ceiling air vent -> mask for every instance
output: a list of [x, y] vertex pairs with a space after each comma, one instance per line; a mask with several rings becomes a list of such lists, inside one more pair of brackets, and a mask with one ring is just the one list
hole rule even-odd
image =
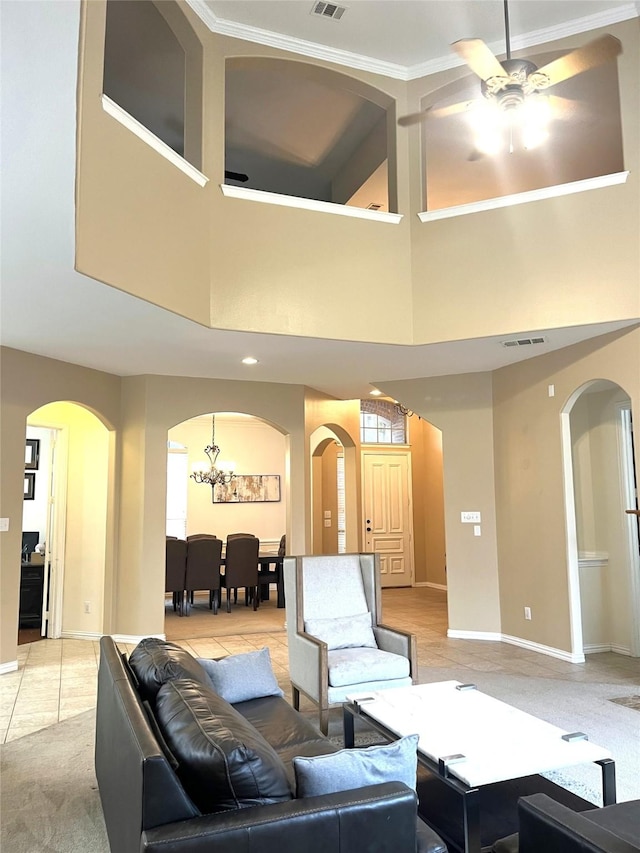
[[371, 203], [369, 204], [368, 204], [366, 209], [372, 210], [376, 211], [381, 209], [382, 208], [382, 204], [376, 203]]
[[311, 14], [321, 16], [321, 17], [338, 21], [342, 17], [346, 10], [346, 7], [339, 6], [335, 4], [326, 2], [315, 2], [312, 7]]
[[535, 337], [514, 339], [501, 342], [503, 347], [517, 347], [526, 346], [545, 343], [547, 339], [543, 336], [539, 336]]

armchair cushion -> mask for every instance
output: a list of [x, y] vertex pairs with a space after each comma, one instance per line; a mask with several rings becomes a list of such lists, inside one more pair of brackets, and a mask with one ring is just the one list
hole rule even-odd
[[189, 679], [179, 679], [165, 683], [156, 696], [156, 716], [165, 739], [179, 763], [177, 773], [186, 791], [201, 812], [208, 813], [287, 801], [293, 798], [284, 765], [274, 749], [254, 727], [234, 708], [207, 686]]
[[199, 658], [197, 659], [206, 672], [213, 690], [228, 702], [233, 704], [267, 696], [284, 696], [283, 690], [279, 687], [272, 668], [269, 649], [265, 647], [257, 651], [233, 655], [217, 660]]
[[313, 618], [305, 620], [305, 631], [309, 634], [326, 643], [329, 650], [364, 647], [377, 648], [377, 644], [372, 628], [371, 614], [367, 612], [358, 615], [334, 618]]
[[293, 759], [298, 797], [316, 796], [333, 793], [366, 785], [395, 781], [402, 782], [415, 791], [416, 785], [418, 734], [403, 737], [393, 743], [358, 749], [344, 749], [332, 754], [309, 757], [297, 757]]
[[328, 651], [329, 686], [336, 687], [405, 678], [410, 676], [410, 663], [408, 658], [377, 649], [365, 648], [348, 648]]

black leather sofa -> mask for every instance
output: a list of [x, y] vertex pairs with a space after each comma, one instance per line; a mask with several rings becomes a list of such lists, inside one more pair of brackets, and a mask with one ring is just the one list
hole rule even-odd
[[496, 842], [492, 848], [492, 853], [580, 853], [640, 853], [640, 800], [628, 801], [600, 808], [594, 808], [578, 813], [542, 793], [520, 798], [518, 806], [519, 832]]
[[[247, 807], [208, 811], [199, 800], [201, 792], [205, 801], [209, 785], [197, 786], [197, 777], [188, 768], [189, 741], [198, 729], [198, 720], [176, 732], [188, 760], [177, 766], [156, 718], [153, 697], [163, 681], [169, 680], [168, 692], [189, 694], [196, 718], [213, 693], [199, 662], [185, 651], [164, 641], [147, 640], [153, 650], [153, 667], [133, 669], [109, 636], [101, 638], [96, 725], [95, 767], [111, 853], [138, 853], [142, 851], [169, 853], [383, 853], [446, 853], [447, 849], [441, 839], [417, 817], [416, 793], [399, 782], [383, 783], [327, 795], [304, 798], [291, 798]], [[266, 696], [228, 706], [221, 714], [239, 713], [249, 726], [259, 732], [282, 760], [293, 791], [292, 757], [333, 752], [338, 749], [280, 696]], [[213, 780], [213, 787], [227, 784], [225, 778]]]

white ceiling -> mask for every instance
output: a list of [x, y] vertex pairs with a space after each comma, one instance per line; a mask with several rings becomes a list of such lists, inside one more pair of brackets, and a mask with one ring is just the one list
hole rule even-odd
[[[543, 351], [549, 351], [629, 325], [630, 321], [559, 330], [522, 329], [521, 334], [546, 335], [548, 342], [538, 347], [505, 349], [498, 338], [409, 347], [343, 342], [210, 330], [74, 272], [75, 99], [79, 2], [2, 0], [2, 149], [3, 153], [0, 333], [4, 345], [122, 375], [149, 373], [306, 384], [341, 398], [365, 397], [373, 385], [392, 380], [494, 369]], [[316, 50], [340, 49], [340, 61], [377, 60], [399, 66], [392, 73], [410, 78], [414, 66], [449, 61], [448, 42], [475, 34], [489, 43], [499, 40], [502, 24], [501, 0], [408, 0], [352, 0], [341, 23], [312, 19], [308, 0], [210, 0], [205, 14], [218, 31], [243, 30], [243, 37], [275, 41], [264, 30], [286, 33], [286, 38], [317, 42]], [[518, 0], [511, 4], [512, 34], [560, 26], [585, 16], [638, 14], [634, 3]], [[254, 367], [244, 367], [239, 360], [250, 353], [261, 361]]]

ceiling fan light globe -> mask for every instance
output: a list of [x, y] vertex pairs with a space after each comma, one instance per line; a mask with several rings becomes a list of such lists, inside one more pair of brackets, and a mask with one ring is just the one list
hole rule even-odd
[[549, 132], [547, 126], [533, 125], [524, 125], [522, 131], [522, 141], [523, 147], [527, 150], [531, 150], [539, 147], [549, 138]]
[[491, 133], [485, 133], [476, 135], [475, 142], [475, 146], [478, 151], [487, 155], [494, 155], [500, 152], [504, 146], [504, 142], [502, 134], [496, 131]]

